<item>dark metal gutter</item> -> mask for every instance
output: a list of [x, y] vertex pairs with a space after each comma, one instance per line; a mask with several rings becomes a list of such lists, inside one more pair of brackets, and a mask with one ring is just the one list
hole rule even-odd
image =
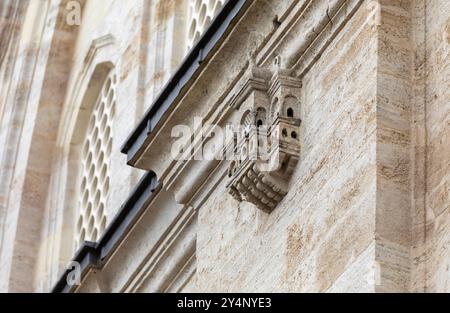
[[[90, 269], [101, 268], [106, 264], [116, 249], [123, 241], [131, 229], [142, 215], [147, 207], [148, 203], [152, 200], [157, 191], [161, 187], [154, 172], [148, 172], [141, 180], [112, 222], [98, 243], [87, 242], [79, 249], [72, 262], [76, 262], [80, 265], [81, 275], [82, 279]], [[53, 288], [51, 293], [67, 293], [72, 291], [78, 286], [70, 286], [67, 281], [68, 276], [73, 270], [68, 268], [63, 274]]]
[[141, 148], [145, 140], [161, 120], [176, 98], [201, 66], [201, 63], [208, 58], [210, 53], [220, 41], [227, 30], [244, 7], [247, 1], [245, 0], [229, 0], [224, 6], [197, 44], [191, 50], [179, 68], [171, 78], [160, 93], [151, 107], [147, 112], [142, 120], [123, 146], [121, 152], [128, 155], [128, 161], [132, 160]]

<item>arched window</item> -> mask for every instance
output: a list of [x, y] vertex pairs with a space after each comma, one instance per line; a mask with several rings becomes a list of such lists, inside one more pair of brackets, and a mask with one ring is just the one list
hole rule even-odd
[[267, 113], [265, 108], [259, 107], [256, 111], [256, 125], [258, 128], [264, 126], [266, 126], [267, 122]]
[[111, 70], [104, 81], [96, 100], [93, 105], [86, 120], [85, 131], [84, 137], [81, 140], [81, 149], [79, 156], [77, 194], [78, 196], [76, 221], [75, 248], [77, 249], [86, 241], [97, 242], [107, 227], [107, 218], [106, 203], [110, 188], [110, 160], [113, 136], [112, 131], [116, 97], [115, 91], [117, 80], [114, 70]]
[[299, 116], [298, 100], [293, 96], [287, 96], [284, 100], [283, 106], [281, 110], [281, 115], [290, 118], [298, 118]]

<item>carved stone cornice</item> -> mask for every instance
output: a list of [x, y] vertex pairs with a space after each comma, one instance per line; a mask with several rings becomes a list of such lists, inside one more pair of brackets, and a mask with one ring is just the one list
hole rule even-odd
[[[325, 49], [331, 44], [338, 34], [355, 13], [363, 4], [364, 0], [309, 0], [305, 1], [298, 1], [286, 16], [283, 22], [256, 56], [256, 64], [259, 66], [269, 66], [277, 56], [284, 56], [280, 65], [285, 68], [292, 69], [295, 77], [302, 77], [313, 65], [318, 60]], [[309, 20], [314, 20], [314, 23], [304, 23]], [[300, 37], [296, 34], [302, 34]]]

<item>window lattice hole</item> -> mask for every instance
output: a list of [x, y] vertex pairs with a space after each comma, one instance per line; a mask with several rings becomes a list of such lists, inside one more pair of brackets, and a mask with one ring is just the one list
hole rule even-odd
[[104, 164], [101, 171], [100, 178], [103, 182], [105, 180], [107, 175], [107, 171], [108, 169], [106, 164]]
[[99, 230], [95, 229], [94, 230], [91, 237], [92, 237], [92, 241], [96, 242], [98, 239], [98, 231]]
[[97, 190], [98, 184], [98, 178], [96, 177], [93, 182], [92, 185], [92, 190], [95, 190], [93, 191]]
[[106, 218], [103, 218], [102, 223], [101, 221], [100, 231], [103, 232], [106, 230], [106, 222], [107, 224]]
[[100, 171], [100, 169], [104, 162], [104, 154], [105, 153], [101, 152], [97, 162], [97, 167]]
[[85, 166], [86, 168], [92, 164], [92, 152], [89, 152], [85, 161]]
[[112, 116], [116, 115], [115, 114], [116, 101], [115, 100], [111, 103], [111, 107], [109, 107], [111, 117]]
[[87, 208], [85, 214], [84, 214], [86, 219], [89, 218], [89, 217], [92, 213], [92, 203], [88, 203], [87, 206]]
[[93, 216], [91, 216], [89, 220], [88, 229], [88, 233], [92, 233], [92, 232], [94, 228], [94, 224], [95, 220]]
[[89, 182], [92, 182], [93, 179], [95, 174], [95, 168], [93, 164], [92, 163], [89, 170], [89, 174], [88, 178]]
[[114, 97], [114, 93], [112, 89], [109, 94], [107, 102], [108, 104], [109, 107], [110, 105], [113, 101]]
[[107, 138], [109, 138], [111, 133], [111, 128], [108, 126], [105, 131], [104, 137]]
[[96, 220], [100, 221], [100, 220], [104, 218], [106, 221], [106, 217], [104, 215], [105, 211], [104, 213], [104, 207], [102, 203], [99, 208], [96, 215]]
[[110, 186], [109, 183], [109, 179], [108, 177], [105, 181], [104, 187], [103, 187], [105, 191], [109, 191]]
[[214, 10], [214, 15], [217, 15], [220, 11], [221, 10], [223, 5], [221, 1], [218, 1]]
[[89, 196], [89, 192], [90, 191], [86, 190], [85, 191], [82, 202], [83, 205], [87, 205], [88, 204]]
[[100, 128], [102, 132], [104, 132], [107, 125], [108, 118], [106, 115], [104, 116], [103, 117]]
[[99, 130], [97, 126], [94, 130], [94, 132], [92, 136], [92, 140], [93, 142], [97, 142], [99, 138], [98, 135], [99, 137]]
[[197, 24], [196, 20], [193, 20], [191, 24], [191, 26], [189, 32], [189, 37], [193, 38], [195, 34], [197, 26]]
[[110, 140], [107, 145], [107, 147], [106, 151], [107, 155], [110, 155], [112, 150], [112, 140]]
[[100, 151], [101, 147], [101, 141], [99, 140], [98, 139], [95, 147], [95, 154], [98, 155]]
[[112, 81], [110, 77], [107, 81], [106, 85], [105, 86], [105, 94], [107, 94], [111, 89]]
[[84, 229], [82, 229], [80, 233], [79, 240], [79, 245], [82, 245], [84, 242], [86, 238], [86, 230]]
[[101, 197], [100, 192], [99, 190], [96, 194], [94, 204], [95, 207], [98, 207], [100, 204]]

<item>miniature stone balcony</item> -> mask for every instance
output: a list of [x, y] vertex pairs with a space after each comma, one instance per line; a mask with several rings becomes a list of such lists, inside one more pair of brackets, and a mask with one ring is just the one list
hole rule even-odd
[[[228, 192], [239, 202], [246, 201], [253, 204], [264, 212], [271, 213], [282, 200], [288, 191], [290, 178], [298, 162], [300, 155], [300, 108], [298, 97], [302, 82], [290, 76], [288, 72], [276, 68], [270, 81], [266, 82], [268, 88], [251, 89], [246, 98], [241, 100], [243, 104], [238, 106], [242, 114], [241, 133], [237, 135], [235, 151], [236, 158], [230, 164], [228, 175], [230, 180], [227, 186]], [[264, 75], [257, 75], [268, 71], [259, 69], [251, 71], [253, 75], [248, 81], [261, 81]], [[247, 88], [253, 84], [244, 84]]]

